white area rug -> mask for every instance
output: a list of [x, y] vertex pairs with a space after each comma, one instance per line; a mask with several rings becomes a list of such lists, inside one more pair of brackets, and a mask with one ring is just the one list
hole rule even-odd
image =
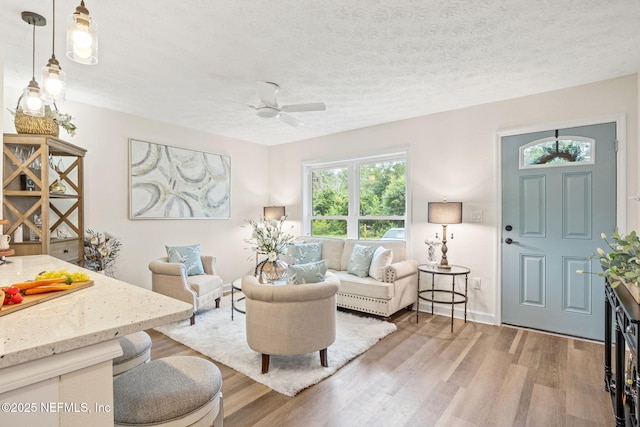
[[196, 325], [190, 326], [188, 320], [161, 326], [156, 330], [185, 345], [219, 362], [232, 368], [278, 392], [288, 396], [294, 396], [301, 390], [317, 383], [335, 372], [350, 360], [361, 354], [371, 347], [379, 340], [397, 329], [394, 324], [374, 318], [362, 317], [339, 311], [337, 313], [337, 323], [336, 340], [328, 349], [328, 357], [329, 367], [325, 368], [321, 366], [318, 352], [303, 355], [285, 356], [271, 356], [269, 371], [266, 375], [261, 373], [261, 355], [248, 347], [246, 340], [244, 314], [234, 312], [234, 321], [231, 321], [231, 311], [230, 296], [223, 297], [219, 309], [215, 309], [196, 315]]

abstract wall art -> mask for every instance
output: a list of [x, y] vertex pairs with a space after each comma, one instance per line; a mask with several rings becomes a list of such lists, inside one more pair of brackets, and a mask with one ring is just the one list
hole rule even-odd
[[129, 138], [129, 219], [230, 219], [230, 157], [141, 141]]

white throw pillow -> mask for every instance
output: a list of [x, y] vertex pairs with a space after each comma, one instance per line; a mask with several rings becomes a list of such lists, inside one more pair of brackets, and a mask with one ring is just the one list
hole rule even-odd
[[379, 281], [383, 281], [384, 277], [383, 277], [385, 270], [392, 262], [393, 257], [393, 253], [391, 249], [387, 249], [380, 245], [375, 251], [373, 255], [371, 264], [369, 270], [369, 276]]

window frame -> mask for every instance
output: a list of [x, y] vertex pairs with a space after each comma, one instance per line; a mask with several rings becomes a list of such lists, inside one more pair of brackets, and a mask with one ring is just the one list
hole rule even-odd
[[[411, 202], [409, 180], [409, 157], [407, 151], [397, 151], [392, 153], [338, 160], [302, 163], [303, 187], [302, 202], [302, 231], [304, 235], [311, 236], [313, 220], [321, 219], [332, 220], [345, 220], [347, 224], [347, 239], [359, 239], [359, 221], [364, 220], [404, 220], [405, 240], [408, 245], [410, 233], [410, 222]], [[360, 215], [360, 166], [393, 161], [403, 161], [405, 165], [405, 212], [404, 216], [392, 215], [382, 216]], [[312, 172], [320, 170], [342, 168], [346, 168], [348, 173], [348, 214], [336, 216], [312, 216]]]
[[[596, 148], [596, 140], [592, 138], [580, 136], [562, 135], [563, 136], [546, 137], [531, 142], [524, 145], [519, 148], [519, 170], [556, 167], [574, 167], [595, 164]], [[552, 163], [525, 165], [524, 154], [526, 149], [541, 144], [557, 140], [568, 140], [590, 144], [591, 152], [591, 157], [589, 161]]]

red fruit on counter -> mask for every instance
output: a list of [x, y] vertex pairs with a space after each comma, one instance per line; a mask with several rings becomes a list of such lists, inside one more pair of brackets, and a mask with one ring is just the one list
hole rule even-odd
[[14, 295], [18, 294], [20, 290], [18, 287], [14, 286], [9, 286], [5, 291], [6, 294], [9, 295]]
[[21, 302], [23, 301], [23, 297], [22, 294], [18, 293], [12, 296], [12, 303], [16, 304]]

